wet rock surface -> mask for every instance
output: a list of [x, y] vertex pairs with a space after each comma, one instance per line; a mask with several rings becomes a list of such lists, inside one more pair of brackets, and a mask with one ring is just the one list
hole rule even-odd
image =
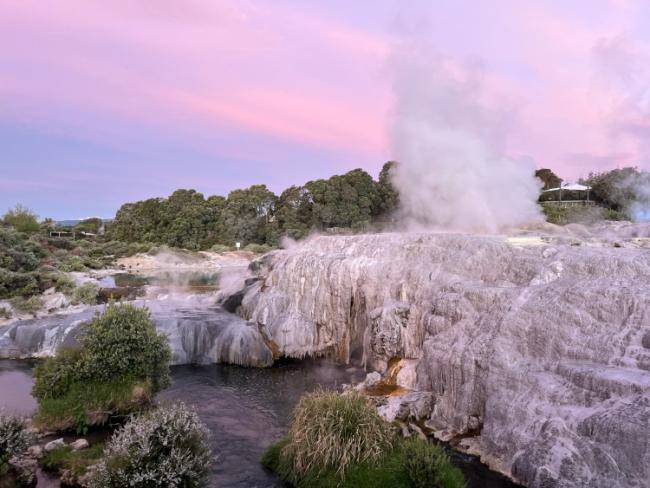
[[[650, 329], [650, 227], [618, 227], [592, 230], [564, 228], [552, 235], [522, 234], [515, 238], [444, 234], [393, 234], [317, 237], [294, 249], [273, 253], [257, 270], [258, 281], [249, 287], [239, 308], [243, 317], [262, 326], [281, 354], [292, 358], [326, 354], [346, 363], [353, 357], [361, 358], [369, 368], [385, 373], [393, 358], [416, 360], [416, 376], [408, 381], [417, 392], [426, 392], [431, 402], [425, 425], [447, 439], [468, 437], [465, 444], [490, 464], [532, 487], [650, 487], [650, 351], [647, 346]], [[410, 411], [403, 401], [393, 400], [395, 415]], [[418, 416], [426, 402], [418, 395]]]

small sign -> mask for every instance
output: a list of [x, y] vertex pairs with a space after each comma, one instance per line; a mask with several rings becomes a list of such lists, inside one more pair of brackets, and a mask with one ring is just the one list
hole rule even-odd
[[238, 250], [241, 246], [241, 243], [240, 242], [236, 242], [235, 245], [235, 246]]

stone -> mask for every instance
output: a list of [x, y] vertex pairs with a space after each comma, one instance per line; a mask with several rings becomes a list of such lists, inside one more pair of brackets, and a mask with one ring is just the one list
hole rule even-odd
[[34, 446], [30, 446], [27, 450], [27, 455], [30, 457], [37, 459], [41, 459], [44, 455], [43, 447], [39, 445], [32, 445]]
[[364, 381], [364, 386], [367, 387], [371, 387], [377, 385], [380, 381], [381, 383], [382, 378], [381, 374], [377, 372], [371, 372], [366, 375], [366, 377]]
[[46, 452], [50, 452], [55, 449], [65, 446], [66, 444], [63, 438], [60, 438], [49, 442], [44, 445], [44, 449]]
[[[246, 290], [238, 310], [245, 319], [262, 325], [283, 356], [298, 358], [328, 355], [346, 364], [357, 357], [370, 369], [383, 371], [396, 357], [415, 361], [415, 379], [405, 374], [401, 381], [430, 398], [423, 422], [447, 440], [473, 434], [472, 448], [497, 468], [533, 488], [574, 488], [581, 486], [620, 488], [647, 486], [650, 473], [650, 359], [648, 328], [650, 321], [650, 224], [611, 223], [597, 226], [544, 226], [508, 237], [434, 233], [316, 236], [292, 248], [267, 255], [265, 265], [252, 270], [261, 280]], [[388, 419], [411, 417], [416, 398], [391, 398], [377, 409]]]
[[89, 447], [89, 443], [86, 439], [80, 438], [71, 443], [70, 446], [74, 451], [85, 449]]
[[50, 310], [63, 308], [69, 305], [70, 303], [67, 297], [63, 293], [59, 292], [54, 292], [43, 296], [43, 310]]

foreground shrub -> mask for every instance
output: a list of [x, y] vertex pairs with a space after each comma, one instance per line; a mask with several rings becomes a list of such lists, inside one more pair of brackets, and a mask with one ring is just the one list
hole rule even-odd
[[84, 283], [75, 289], [73, 295], [73, 302], [76, 304], [80, 303], [88, 305], [93, 305], [97, 303], [97, 298], [99, 290], [99, 287], [93, 283]]
[[262, 464], [275, 473], [282, 479], [295, 488], [465, 488], [465, 482], [462, 473], [452, 465], [440, 447], [420, 439], [400, 439], [395, 441], [393, 447], [382, 454], [380, 458], [373, 462], [351, 463], [342, 477], [333, 467], [318, 472], [296, 473], [291, 460], [286, 458], [283, 454], [289, 442], [288, 437], [268, 448], [262, 459]]
[[103, 443], [97, 443], [88, 448], [79, 450], [73, 450], [69, 445], [56, 448], [46, 454], [39, 462], [44, 470], [58, 474], [67, 485], [76, 486], [82, 485], [81, 480], [88, 470], [88, 468], [99, 461], [103, 451]]
[[34, 421], [37, 426], [46, 428], [50, 430], [61, 431], [74, 429], [78, 434], [85, 435], [91, 426], [102, 425], [108, 421], [110, 417], [119, 416], [125, 416], [131, 413], [142, 410], [149, 405], [153, 397], [150, 385], [146, 380], [140, 381], [130, 378], [101, 382], [97, 381], [80, 381], [72, 384], [62, 396], [45, 398], [39, 402], [39, 409]]
[[405, 439], [393, 437], [390, 425], [381, 418], [367, 398], [357, 392], [343, 394], [319, 392], [303, 396], [294, 411], [294, 416], [288, 436], [268, 449], [262, 459], [262, 464], [295, 488], [464, 488], [465, 484], [462, 473], [452, 465], [442, 447], [417, 438]]
[[20, 419], [8, 415], [0, 414], [0, 476], [6, 473], [8, 469], [8, 461], [13, 457], [20, 454], [26, 450], [31, 441], [31, 436], [26, 432], [24, 422]]
[[155, 486], [191, 488], [205, 486], [211, 460], [211, 456], [207, 441], [208, 435], [207, 430], [196, 414], [181, 403], [167, 407], [163, 407], [138, 417], [134, 417], [114, 434], [105, 447], [104, 456], [91, 475], [89, 483], [90, 488], [151, 487]]
[[171, 353], [165, 336], [157, 333], [147, 309], [127, 304], [109, 304], [101, 315], [97, 314], [91, 321], [81, 325], [79, 340], [80, 348], [72, 350], [60, 350], [56, 357], [47, 360], [35, 369], [35, 384], [32, 393], [39, 402], [38, 423], [43, 427], [62, 429], [76, 426], [78, 430], [90, 425], [102, 424], [111, 414], [125, 414], [142, 408], [155, 393], [169, 384], [169, 364]]
[[462, 488], [466, 485], [461, 471], [452, 465], [448, 456], [441, 446], [415, 438], [404, 440], [402, 447], [404, 454], [405, 471], [413, 488]]
[[171, 353], [166, 336], [158, 333], [147, 309], [134, 306], [130, 304], [118, 304], [110, 303], [105, 309], [103, 315], [96, 315], [94, 319], [83, 325], [80, 340], [85, 356], [85, 377], [100, 380], [110, 380], [123, 377], [146, 378], [151, 381], [154, 393], [169, 385], [169, 364]]
[[377, 413], [366, 397], [356, 392], [352, 392], [342, 395], [335, 392], [316, 392], [303, 396], [294, 410], [292, 422], [289, 433], [289, 441], [281, 454], [292, 460], [294, 470], [300, 475], [310, 472], [317, 472], [332, 468], [342, 476], [350, 464], [376, 461], [391, 447], [393, 435], [389, 425]]

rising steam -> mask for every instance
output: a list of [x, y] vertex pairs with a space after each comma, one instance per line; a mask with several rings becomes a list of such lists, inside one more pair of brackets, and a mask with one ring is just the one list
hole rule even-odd
[[498, 112], [487, 109], [482, 102], [482, 86], [479, 69], [462, 69], [430, 54], [416, 43], [402, 43], [395, 50], [390, 67], [394, 71], [395, 115], [392, 131], [393, 150], [399, 163], [393, 176], [393, 182], [399, 191], [402, 210], [409, 221], [421, 227], [455, 230], [491, 232], [540, 220], [540, 213], [536, 203], [540, 187], [532, 166], [506, 158], [499, 153], [499, 142], [503, 121]]

